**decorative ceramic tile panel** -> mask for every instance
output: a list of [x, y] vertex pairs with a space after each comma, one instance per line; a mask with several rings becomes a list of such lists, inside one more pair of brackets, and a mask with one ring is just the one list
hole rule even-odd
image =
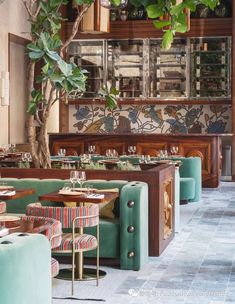
[[175, 133], [227, 133], [231, 132], [231, 106], [225, 105], [144, 105], [120, 105], [115, 109], [110, 111], [102, 105], [78, 105], [69, 107], [69, 132], [90, 133]]

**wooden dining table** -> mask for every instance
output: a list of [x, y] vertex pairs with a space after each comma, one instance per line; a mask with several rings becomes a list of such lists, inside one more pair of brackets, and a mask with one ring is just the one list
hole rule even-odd
[[[3, 195], [0, 194], [0, 201], [1, 200], [13, 200], [25, 197], [31, 195], [35, 193], [35, 189], [32, 188], [28, 189], [16, 189], [12, 188], [14, 189], [9, 189], [5, 190], [9, 192], [9, 195], [7, 195], [7, 192]], [[10, 193], [14, 191], [15, 191], [15, 194], [12, 194]], [[3, 190], [0, 190], [0, 193], [3, 191], [5, 191]]]
[[[48, 201], [61, 203], [62, 202], [76, 202], [78, 206], [86, 202], [87, 203], [99, 204], [108, 202], [119, 197], [119, 192], [107, 192], [99, 190], [99, 193], [93, 192], [95, 194], [102, 194], [102, 197], [87, 197], [85, 190], [83, 195], [78, 193], [78, 195], [65, 195], [58, 192], [54, 192], [46, 194], [39, 196], [39, 201]], [[91, 268], [85, 268], [80, 266], [83, 265], [83, 252], [76, 253], [75, 266], [75, 280], [91, 280], [96, 279], [96, 270]], [[63, 269], [63, 272], [56, 277], [64, 279], [71, 279], [71, 270]], [[106, 273], [105, 271], [99, 270], [99, 278], [105, 277]], [[79, 233], [83, 235], [83, 228], [79, 228]], [[78, 191], [79, 193], [79, 188]]]
[[78, 190], [78, 195], [67, 195], [61, 194], [58, 192], [54, 192], [46, 194], [39, 196], [39, 201], [44, 201], [59, 202], [75, 202], [79, 205], [81, 203], [87, 202], [95, 204], [106, 203], [110, 201], [119, 197], [119, 193], [117, 192], [103, 192], [95, 193], [94, 191], [94, 194], [101, 194], [105, 195], [101, 198], [97, 197], [87, 197], [86, 193], [84, 190], [84, 195], [79, 194], [80, 193]]

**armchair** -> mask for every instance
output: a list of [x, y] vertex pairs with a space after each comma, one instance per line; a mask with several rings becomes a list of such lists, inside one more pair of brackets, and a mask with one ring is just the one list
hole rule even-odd
[[[72, 253], [72, 296], [74, 293], [75, 267], [75, 253], [78, 253], [78, 258], [79, 264], [76, 265], [76, 272], [78, 276], [77, 280], [84, 280], [83, 273], [83, 252], [94, 250], [96, 249], [97, 253], [96, 258], [97, 263], [96, 278], [97, 285], [98, 287], [99, 273], [99, 209], [98, 205], [85, 206], [77, 207], [50, 207], [46, 206], [44, 207], [39, 203], [27, 205], [26, 213], [32, 215], [37, 215], [49, 217], [53, 218], [56, 220], [60, 220], [63, 228], [72, 228], [72, 233], [63, 233], [61, 243], [58, 247], [54, 247], [53, 252], [56, 253]], [[97, 226], [96, 236], [90, 235], [83, 232], [83, 227], [94, 227]], [[79, 233], [75, 233], [75, 228], [79, 228]], [[59, 278], [63, 278], [62, 274]]]

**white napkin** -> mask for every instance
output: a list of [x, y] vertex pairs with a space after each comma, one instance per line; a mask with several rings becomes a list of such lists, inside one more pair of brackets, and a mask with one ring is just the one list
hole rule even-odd
[[15, 190], [11, 191], [9, 190], [3, 190], [5, 191], [0, 191], [0, 195], [3, 196], [11, 196], [16, 194], [16, 191]]
[[104, 194], [99, 194], [93, 193], [89, 195], [87, 195], [87, 198], [93, 198], [100, 199], [104, 198]]

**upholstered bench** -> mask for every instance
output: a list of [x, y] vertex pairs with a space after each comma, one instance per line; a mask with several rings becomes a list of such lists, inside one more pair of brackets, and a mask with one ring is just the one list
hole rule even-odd
[[39, 234], [15, 233], [10, 235], [0, 238], [0, 303], [5, 304], [51, 304], [51, 251], [50, 244], [45, 236]]
[[[138, 270], [148, 261], [148, 185], [143, 182], [130, 182], [123, 180], [113, 180], [109, 181], [103, 180], [88, 180], [85, 184], [91, 184], [94, 188], [101, 189], [119, 188], [119, 198], [115, 203], [114, 212], [116, 217], [112, 218], [100, 218], [100, 257], [105, 258], [114, 258], [120, 260], [120, 269]], [[3, 178], [4, 182], [17, 188], [35, 188], [36, 192], [30, 196], [12, 201], [7, 201], [7, 212], [14, 213], [25, 213], [27, 205], [38, 201], [38, 196], [50, 192], [57, 191], [62, 188], [66, 180], [52, 179], [42, 179], [44, 180], [29, 178], [22, 179], [10, 178]], [[42, 202], [43, 205], [54, 206], [58, 206], [58, 203], [46, 202]], [[94, 257], [94, 253], [90, 252], [87, 256]], [[87, 233], [92, 233], [92, 229], [88, 229]]]

